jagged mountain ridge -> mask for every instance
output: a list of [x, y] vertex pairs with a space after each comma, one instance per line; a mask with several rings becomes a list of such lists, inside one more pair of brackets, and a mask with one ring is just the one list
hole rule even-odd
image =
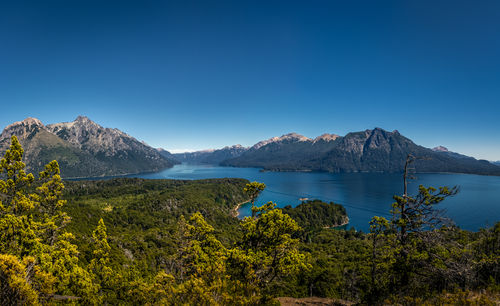
[[[75, 147], [49, 132], [39, 120], [34, 118], [28, 118], [22, 121], [16, 122], [6, 127], [0, 136], [0, 151], [2, 155], [10, 145], [12, 135], [16, 136], [22, 145], [24, 150], [24, 160], [27, 165], [27, 170], [35, 172], [42, 170], [43, 166], [52, 160], [57, 159], [62, 170], [64, 170], [63, 175], [72, 176], [89, 176], [98, 169], [104, 166], [91, 155]], [[83, 168], [77, 173], [73, 170], [82, 164], [87, 165], [87, 167]]]
[[[500, 175], [500, 167], [488, 162], [449, 151], [443, 147], [435, 150], [419, 146], [409, 139], [401, 135], [397, 130], [391, 132], [378, 128], [371, 130], [349, 133], [343, 137], [333, 134], [325, 134], [313, 139], [294, 133], [287, 134], [280, 137], [274, 137], [260, 142], [246, 150], [242, 150], [237, 156], [218, 162], [222, 166], [248, 167], [259, 167], [266, 170], [279, 171], [316, 171], [339, 172], [401, 172], [408, 154], [412, 154], [420, 158], [414, 163], [417, 172], [445, 172], [496, 175]], [[211, 152], [203, 152], [204, 159], [208, 161]], [[199, 156], [201, 152], [193, 152], [188, 156]], [[181, 161], [189, 161], [189, 157]]]
[[[310, 143], [314, 144], [314, 150], [311, 150], [311, 154], [318, 152], [324, 151], [324, 147], [328, 148], [328, 144], [341, 136], [334, 134], [324, 134], [313, 139], [308, 138], [302, 135], [295, 133], [290, 133], [277, 137], [273, 137], [269, 139], [261, 141], [250, 147], [244, 147], [240, 145], [227, 146], [221, 149], [213, 149], [191, 152], [172, 154], [180, 162], [211, 164], [219, 164], [229, 159], [237, 158], [248, 151], [253, 152], [257, 152], [261, 147], [266, 147], [266, 149], [262, 151], [264, 155], [268, 155], [266, 152], [278, 144], [302, 143], [306, 144]], [[284, 157], [286, 158], [290, 154], [286, 153]]]
[[[472, 159], [474, 158], [465, 155], [450, 151], [446, 147], [442, 146], [439, 146], [432, 149], [433, 151], [445, 154], [447, 154], [453, 157], [460, 158]], [[495, 164], [494, 162], [493, 164]]]
[[414, 165], [417, 172], [449, 172], [494, 175], [500, 175], [500, 167], [495, 166], [486, 161], [478, 160], [451, 152], [436, 152], [431, 149], [420, 146], [402, 135], [397, 131], [389, 132], [379, 128], [362, 132], [350, 133], [339, 139], [334, 148], [321, 158], [306, 162], [305, 166], [315, 170], [334, 172], [402, 172], [408, 153], [418, 157]]
[[46, 126], [39, 120], [34, 118], [28, 118], [22, 121], [16, 122], [6, 127], [0, 137], [0, 152], [3, 154], [10, 144], [10, 136], [16, 135], [25, 149], [25, 162], [29, 171], [39, 172], [44, 165], [54, 159], [58, 160], [63, 177], [91, 177], [121, 175], [131, 173], [156, 171], [172, 166], [177, 162], [163, 156], [155, 149], [116, 129], [104, 128], [86, 117], [80, 116], [71, 122], [51, 124]]
[[218, 164], [228, 159], [234, 158], [239, 156], [248, 150], [248, 148], [242, 146], [238, 144], [239, 145], [227, 146], [221, 149], [215, 150], [208, 150], [192, 152], [180, 153], [172, 154], [177, 161], [184, 162], [194, 163], [209, 164]]

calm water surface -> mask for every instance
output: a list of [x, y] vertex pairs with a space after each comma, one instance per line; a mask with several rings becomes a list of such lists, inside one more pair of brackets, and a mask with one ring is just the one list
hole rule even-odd
[[[369, 222], [373, 215], [389, 217], [393, 195], [403, 193], [402, 175], [398, 174], [370, 173], [351, 173], [343, 174], [321, 173], [287, 172], [261, 172], [256, 168], [239, 168], [204, 165], [181, 164], [157, 173], [134, 175], [134, 177], [157, 179], [198, 179], [236, 177], [264, 183], [268, 186], [258, 199], [259, 205], [269, 201], [276, 202], [280, 207], [288, 205], [294, 206], [300, 204], [300, 198], [319, 199], [327, 202], [332, 201], [345, 206], [350, 220], [349, 226], [365, 231], [369, 230]], [[470, 230], [477, 230], [482, 227], [490, 226], [500, 219], [500, 177], [457, 174], [418, 174], [416, 179], [410, 183], [409, 188], [414, 194], [420, 184], [433, 187], [458, 185], [461, 189], [457, 196], [447, 199], [439, 205], [447, 211], [447, 215], [451, 218], [462, 228]], [[249, 205], [244, 205], [240, 210], [240, 217], [247, 216], [251, 214]]]

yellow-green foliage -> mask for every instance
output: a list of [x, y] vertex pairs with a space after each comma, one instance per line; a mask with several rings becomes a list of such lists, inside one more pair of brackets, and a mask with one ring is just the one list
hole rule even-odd
[[290, 237], [300, 229], [293, 219], [279, 210], [271, 203], [259, 208], [260, 215], [255, 218], [248, 218], [241, 222], [241, 228], [244, 233], [244, 237], [234, 249], [227, 248], [214, 236], [214, 228], [206, 222], [201, 213], [194, 213], [187, 222], [183, 217], [179, 223], [179, 254], [174, 263], [176, 267], [169, 273], [161, 270], [151, 282], [139, 281], [134, 282], [129, 292], [133, 297], [135, 303], [146, 304], [183, 305], [246, 305], [269, 301], [268, 294], [265, 290], [274, 280], [309, 268], [306, 256], [298, 251], [298, 241]]
[[254, 202], [258, 196], [266, 187], [267, 186], [263, 183], [255, 182], [256, 181], [249, 183], [245, 185], [244, 191], [250, 199], [250, 200], [253, 204]]
[[30, 256], [25, 256], [21, 261], [16, 255], [0, 254], [0, 299], [3, 304], [19, 304], [38, 305], [44, 297], [50, 296], [53, 292], [53, 285], [56, 280], [50, 273], [44, 272], [35, 263], [36, 259]]
[[240, 223], [243, 234], [243, 238], [231, 252], [230, 259], [231, 270], [235, 272], [235, 277], [242, 283], [246, 285], [246, 290], [254, 291], [254, 294], [271, 294], [266, 291], [274, 280], [278, 280], [282, 277], [298, 273], [300, 271], [309, 269], [310, 265], [308, 263], [307, 256], [299, 251], [299, 240], [291, 237], [302, 229], [295, 222], [288, 214], [283, 214], [281, 210], [275, 209], [276, 204], [270, 202], [254, 210], [258, 213], [258, 217], [247, 217]]
[[[64, 232], [64, 227], [70, 219], [60, 210], [66, 202], [60, 199], [64, 187], [61, 181], [58, 163], [54, 161], [48, 164], [35, 181], [33, 174], [26, 174], [24, 170], [25, 165], [22, 161], [23, 151], [16, 137], [13, 135], [11, 147], [6, 152], [4, 157], [0, 162], [0, 173], [4, 173], [6, 179], [0, 181], [0, 198], [2, 202], [0, 208], [0, 248], [2, 273], [0, 278], [1, 286], [0, 296], [12, 300], [12, 303], [26, 303], [31, 304], [49, 300], [55, 295], [76, 295], [84, 301], [90, 303], [95, 302], [96, 287], [87, 271], [79, 265], [77, 246], [71, 242], [72, 234]], [[35, 183], [39, 186], [31, 193], [33, 189]]]
[[245, 193], [249, 198], [252, 205], [252, 217], [255, 217], [256, 212], [255, 201], [259, 195], [266, 187], [265, 183], [261, 183], [254, 181], [255, 182], [247, 183], [243, 191], [245, 192]]

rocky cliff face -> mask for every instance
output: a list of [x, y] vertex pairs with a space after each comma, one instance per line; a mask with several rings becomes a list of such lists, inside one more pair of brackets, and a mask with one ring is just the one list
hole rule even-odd
[[37, 119], [31, 118], [9, 125], [0, 136], [0, 151], [4, 152], [10, 144], [10, 136], [16, 135], [25, 149], [25, 162], [29, 170], [38, 171], [47, 163], [55, 159], [60, 163], [62, 175], [66, 177], [77, 177], [108, 176], [151, 171], [155, 171], [174, 165], [173, 161], [164, 157], [156, 150], [140, 142], [134, 138], [116, 129], [104, 128], [86, 117], [79, 116], [75, 121], [71, 122], [52, 124], [45, 126]]
[[9, 125], [5, 128], [0, 136], [0, 139], [10, 138], [12, 135], [16, 135], [20, 139], [26, 139], [32, 137], [39, 131], [42, 129], [45, 129], [45, 127], [41, 121], [35, 118], [29, 117], [22, 121], [15, 122]]
[[117, 129], [105, 128], [95, 123], [87, 117], [79, 116], [72, 122], [60, 123], [47, 125], [48, 130], [62, 139], [83, 150], [98, 156], [103, 159], [112, 158], [132, 159], [142, 157], [147, 160], [154, 161], [163, 161], [164, 159], [160, 153], [155, 149], [141, 142], [121, 131]]

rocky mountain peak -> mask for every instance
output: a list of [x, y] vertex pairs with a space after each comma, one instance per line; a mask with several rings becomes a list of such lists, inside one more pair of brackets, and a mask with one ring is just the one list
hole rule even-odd
[[370, 130], [366, 130], [366, 133], [370, 135], [381, 135], [392, 134], [392, 133], [385, 130], [381, 128], [377, 127], [373, 128], [375, 129]]
[[328, 142], [333, 141], [339, 138], [341, 136], [334, 134], [330, 134], [326, 133], [316, 137], [313, 141], [313, 143], [315, 143], [319, 141], [323, 141]]
[[171, 166], [176, 162], [167, 154], [163, 155], [145, 143], [138, 140], [117, 129], [103, 127], [84, 116], [78, 116], [74, 121], [44, 125], [38, 119], [30, 118], [12, 124], [6, 127], [0, 138], [0, 153], [8, 147], [10, 136], [15, 135], [21, 140], [25, 151], [25, 155], [31, 168], [39, 171], [42, 166], [50, 160], [57, 159], [65, 176], [73, 177], [88, 176], [115, 175], [148, 171], [154, 171]]
[[286, 141], [295, 141], [299, 142], [306, 141], [311, 141], [311, 139], [299, 134], [295, 133], [290, 133], [277, 137], [273, 137], [269, 139], [259, 142], [251, 148], [256, 150], [271, 143], [274, 143]]
[[311, 139], [302, 135], [295, 133], [289, 133], [284, 135], [283, 135], [277, 139], [280, 141], [287, 140], [306, 141], [310, 141]]
[[79, 115], [74, 121], [80, 122], [91, 121], [87, 116]]
[[29, 117], [21, 121], [15, 122], [7, 126], [3, 131], [0, 137], [1, 139], [10, 138], [13, 134], [20, 138], [25, 138], [34, 133], [46, 127], [43, 124], [38, 118]]
[[363, 132], [357, 132], [348, 134], [342, 138], [342, 147], [347, 151], [361, 156], [365, 151], [373, 149], [381, 149], [385, 151], [389, 151], [391, 147], [391, 139], [395, 136], [400, 135], [393, 132], [389, 132], [381, 128], [377, 128], [371, 129], [373, 130], [368, 129]]
[[64, 122], [52, 124], [47, 125], [47, 128], [52, 132], [56, 134], [63, 130], [80, 131], [86, 130], [88, 132], [95, 131], [102, 127], [85, 116], [79, 115], [74, 121], [70, 122]]
[[95, 129], [104, 128], [87, 117], [85, 116], [79, 115], [73, 122], [74, 125], [76, 125], [80, 126], [84, 128], [91, 129]]
[[223, 149], [227, 150], [238, 150], [247, 149], [240, 144], [235, 144], [237, 145], [227, 146], [222, 149], [225, 150]]
[[38, 119], [37, 118], [29, 117], [25, 119], [24, 120], [15, 122], [7, 126], [5, 129], [6, 130], [18, 127], [20, 126], [25, 127], [30, 129], [34, 127], [44, 127], [43, 123]]
[[[47, 129], [61, 138], [82, 149], [87, 150], [95, 154], [98, 153], [103, 153], [107, 156], [113, 156], [130, 149], [131, 143], [134, 143], [134, 147], [139, 146], [145, 148], [149, 148], [149, 146], [134, 139], [125, 133], [117, 129], [105, 128], [91, 120], [85, 116], [79, 116], [72, 122], [66, 122], [47, 125]], [[153, 151], [157, 153], [155, 150], [151, 149]]]
[[41, 127], [45, 126], [43, 124], [39, 119], [31, 117], [29, 117], [20, 122], [23, 124], [31, 127], [32, 126], [37, 126]]
[[432, 150], [436, 152], [449, 152], [449, 151], [446, 147], [442, 146], [438, 146], [432, 149]]

